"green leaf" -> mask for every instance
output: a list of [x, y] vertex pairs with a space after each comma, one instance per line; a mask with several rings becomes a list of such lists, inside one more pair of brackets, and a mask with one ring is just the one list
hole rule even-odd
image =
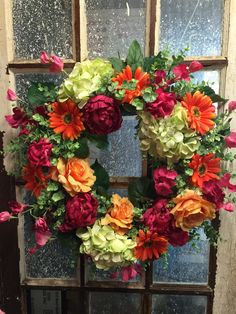
[[94, 186], [97, 189], [102, 188], [106, 190], [108, 190], [109, 186], [109, 176], [107, 172], [104, 167], [101, 166], [97, 160], [96, 160], [94, 164], [90, 167], [94, 170], [94, 175], [96, 176], [96, 180]]
[[87, 136], [88, 140], [94, 143], [97, 147], [97, 148], [102, 149], [104, 149], [108, 147], [109, 143], [108, 144], [108, 139], [107, 135], [97, 135], [88, 133]]
[[63, 192], [61, 191], [57, 192], [52, 195], [52, 201], [56, 203], [57, 202], [65, 198], [65, 196]]
[[79, 144], [79, 148], [76, 154], [76, 157], [84, 159], [88, 157], [89, 155], [89, 151], [88, 142], [86, 138], [81, 138], [77, 141]]
[[137, 207], [142, 207], [144, 203], [151, 200], [155, 198], [155, 191], [153, 182], [150, 178], [146, 177], [142, 177], [136, 179], [132, 182], [129, 184], [128, 191], [129, 198], [133, 205]]
[[210, 97], [213, 103], [217, 102], [221, 102], [225, 103], [229, 100], [223, 98], [219, 95], [216, 94], [214, 90], [210, 87], [209, 86], [205, 86], [200, 89], [201, 93], [202, 92], [206, 95]]
[[139, 98], [135, 98], [132, 102], [131, 105], [132, 103], [132, 107], [133, 106], [138, 110], [143, 110], [144, 106], [144, 102], [140, 99]]
[[55, 101], [55, 100], [57, 96], [57, 91], [56, 86], [52, 83], [32, 83], [32, 84], [28, 91], [27, 96], [29, 100], [30, 103], [34, 105], [42, 105], [45, 103]]
[[124, 67], [125, 69], [126, 63], [124, 61], [118, 58], [114, 57], [110, 58], [109, 57], [109, 61], [113, 64], [112, 65], [115, 70], [115, 71], [120, 72], [121, 72]]
[[135, 71], [139, 66], [143, 66], [144, 58], [141, 48], [137, 40], [134, 40], [131, 44], [130, 48], [129, 46], [128, 55], [126, 61], [128, 65], [130, 65], [133, 71]]

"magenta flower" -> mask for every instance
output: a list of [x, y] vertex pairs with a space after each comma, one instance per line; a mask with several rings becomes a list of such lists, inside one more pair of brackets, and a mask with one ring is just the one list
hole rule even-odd
[[45, 51], [42, 51], [40, 56], [40, 60], [42, 64], [46, 64], [50, 62], [50, 58]]
[[225, 137], [225, 142], [227, 146], [227, 147], [231, 148], [235, 148], [236, 146], [236, 132], [231, 132], [229, 136]]
[[29, 254], [34, 254], [35, 252], [46, 244], [50, 238], [52, 234], [48, 227], [46, 222], [44, 218], [40, 217], [35, 221], [35, 223], [33, 228], [35, 232], [35, 234], [36, 246], [28, 250]]
[[171, 224], [170, 225], [169, 231], [167, 236], [168, 240], [168, 241], [171, 245], [175, 247], [180, 246], [182, 246], [186, 244], [189, 240], [189, 236], [188, 232], [181, 230], [183, 229], [177, 228], [175, 225], [175, 221], [173, 217]]
[[32, 165], [39, 166], [45, 166], [50, 167], [51, 163], [50, 162], [50, 157], [53, 146], [49, 141], [48, 139], [44, 138], [42, 140], [41, 138], [38, 142], [34, 141], [31, 145], [30, 143], [27, 153], [27, 156], [29, 161]]
[[236, 101], [230, 101], [228, 105], [228, 109], [231, 113], [231, 111], [236, 109]]
[[134, 278], [138, 275], [141, 275], [142, 269], [142, 268], [139, 264], [135, 263], [137, 264], [134, 264], [130, 266], [123, 267], [121, 270], [121, 276], [123, 281], [128, 281]]
[[27, 205], [20, 203], [16, 201], [10, 201], [8, 202], [10, 209], [14, 215], [17, 215], [23, 212], [27, 206]]
[[196, 72], [202, 69], [203, 67], [203, 66], [200, 62], [196, 61], [192, 61], [189, 66], [189, 72], [191, 73]]
[[175, 76], [175, 80], [184, 80], [189, 81], [190, 79], [189, 74], [194, 72], [198, 71], [203, 68], [203, 66], [200, 62], [196, 61], [194, 61], [188, 66], [185, 64], [181, 64], [177, 66], [175, 66], [172, 70]]
[[6, 115], [5, 118], [6, 120], [12, 128], [17, 128], [21, 126], [26, 126], [26, 125], [29, 121], [29, 119], [23, 109], [19, 108], [20, 107], [16, 107], [14, 108], [13, 109], [13, 114], [11, 115]]
[[227, 211], [232, 212], [235, 210], [235, 206], [232, 202], [228, 202], [224, 204], [222, 208]]
[[219, 181], [220, 186], [224, 188], [228, 188], [230, 192], [236, 192], [236, 184], [234, 184], [230, 183], [231, 176], [230, 173], [227, 173], [223, 175]]
[[153, 176], [155, 188], [157, 195], [164, 196], [164, 197], [169, 196], [172, 192], [172, 186], [173, 188], [176, 184], [175, 180], [177, 176], [177, 172], [173, 170], [168, 170], [167, 168], [161, 167], [156, 169], [155, 169], [153, 173]]
[[161, 83], [165, 80], [166, 76], [166, 72], [163, 70], [158, 70], [154, 72], [154, 80], [155, 84], [159, 85]]
[[225, 196], [225, 194], [223, 191], [219, 180], [209, 180], [211, 181], [204, 182], [202, 189], [204, 197], [205, 198], [210, 202], [214, 203], [215, 204], [217, 209], [221, 208], [223, 204]]
[[7, 95], [6, 96], [7, 100], [12, 101], [16, 101], [18, 97], [17, 96], [16, 94], [13, 90], [9, 89], [7, 91]]
[[155, 119], [164, 117], [170, 115], [176, 103], [176, 97], [175, 93], [170, 93], [164, 92], [160, 87], [156, 92], [158, 96], [154, 102], [148, 103], [146, 105], [146, 110], [150, 112], [154, 117]]
[[49, 71], [52, 72], [56, 73], [57, 72], [61, 72], [63, 70], [64, 66], [64, 64], [62, 60], [58, 57], [54, 55], [51, 55], [50, 62], [51, 60], [51, 64], [49, 68]]
[[0, 212], [0, 223], [5, 222], [10, 220], [11, 216], [11, 214], [7, 211], [2, 211], [4, 212]]

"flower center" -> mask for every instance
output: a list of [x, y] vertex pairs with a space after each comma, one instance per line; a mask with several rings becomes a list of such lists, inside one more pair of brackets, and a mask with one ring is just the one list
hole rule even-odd
[[200, 113], [199, 115], [199, 108], [197, 107], [193, 107], [192, 111], [194, 116], [199, 117]]
[[201, 164], [198, 169], [199, 175], [201, 176], [205, 175], [206, 171], [207, 171], [207, 167], [203, 164]]
[[151, 240], [147, 240], [145, 243], [145, 247], [151, 247], [152, 245], [152, 241]]
[[72, 114], [68, 113], [66, 114], [65, 114], [64, 118], [64, 122], [67, 124], [71, 123], [72, 119], [71, 115]]

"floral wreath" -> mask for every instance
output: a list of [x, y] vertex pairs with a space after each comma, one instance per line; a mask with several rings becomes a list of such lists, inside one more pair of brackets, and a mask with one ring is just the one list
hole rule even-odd
[[[136, 276], [149, 261], [158, 259], [166, 254], [169, 246], [182, 246], [195, 240], [202, 228], [211, 244], [216, 244], [219, 234], [211, 222], [220, 210], [233, 211], [235, 198], [232, 193], [236, 191], [236, 186], [230, 182], [232, 176], [225, 168], [225, 161], [232, 162], [235, 156], [228, 149], [236, 146], [236, 132], [230, 132], [230, 115], [236, 107], [236, 101], [229, 102], [228, 109], [221, 113], [212, 103], [227, 103], [205, 82], [194, 83], [192, 73], [204, 68], [197, 60], [188, 65], [184, 63], [185, 50], [173, 57], [168, 51], [161, 51], [155, 56], [144, 58], [138, 42], [134, 41], [130, 46], [126, 60], [118, 58], [87, 60], [76, 64], [69, 76], [63, 69], [64, 65], [61, 59], [54, 55], [48, 56], [46, 52], [42, 52], [40, 59], [43, 64], [48, 64], [50, 72], [63, 72], [67, 76], [59, 87], [51, 83], [32, 83], [27, 95], [30, 107], [11, 90], [6, 93], [9, 101], [17, 101], [22, 106], [14, 106], [12, 115], [7, 115], [6, 119], [10, 126], [19, 130], [18, 134], [6, 148], [5, 153], [14, 155], [17, 161], [11, 174], [23, 178], [27, 190], [32, 194], [32, 205], [9, 201], [9, 209], [0, 213], [0, 222], [8, 221], [29, 211], [34, 221], [35, 247], [30, 249], [30, 255], [34, 253], [49, 241], [69, 233], [77, 240], [77, 252], [89, 256], [99, 270], [120, 270], [124, 281]], [[128, 197], [122, 197], [117, 194], [109, 195], [109, 177], [105, 169], [97, 161], [91, 166], [89, 162], [89, 143], [93, 142], [101, 149], [106, 149], [108, 142], [107, 135], [118, 130], [122, 124], [122, 111], [137, 115], [137, 132], [143, 157], [148, 160], [148, 176], [134, 179], [128, 187]]]

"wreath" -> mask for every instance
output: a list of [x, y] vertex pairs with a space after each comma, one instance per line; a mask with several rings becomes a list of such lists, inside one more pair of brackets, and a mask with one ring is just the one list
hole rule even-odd
[[[156, 56], [144, 57], [138, 41], [131, 43], [126, 60], [118, 58], [86, 60], [76, 64], [69, 75], [63, 69], [64, 65], [61, 59], [54, 55], [49, 56], [43, 51], [40, 57], [41, 63], [49, 65], [49, 72], [62, 72], [64, 79], [60, 86], [50, 83], [32, 83], [27, 94], [28, 101], [20, 99], [10, 88], [7, 93], [8, 100], [17, 102], [12, 114], [5, 117], [11, 127], [18, 130], [17, 136], [12, 139], [5, 152], [14, 156], [16, 162], [11, 174], [24, 180], [25, 187], [32, 196], [32, 204], [22, 204], [16, 201], [9, 201], [9, 209], [0, 213], [0, 222], [8, 221], [25, 213], [30, 213], [34, 222], [35, 246], [29, 250], [30, 255], [54, 239], [69, 234], [77, 239], [76, 252], [89, 256], [99, 270], [120, 270], [124, 281], [136, 276], [147, 263], [165, 256], [169, 246], [179, 247], [195, 240], [202, 228], [211, 244], [216, 244], [219, 236], [218, 232], [212, 223], [220, 210], [233, 211], [234, 207], [236, 186], [230, 181], [233, 175], [226, 171], [225, 165], [232, 162], [236, 156], [228, 149], [236, 146], [236, 132], [230, 132], [231, 114], [236, 107], [236, 101], [229, 102], [227, 108], [221, 112], [213, 103], [225, 104], [226, 100], [217, 95], [207, 82], [196, 82], [191, 74], [204, 68], [200, 62], [194, 61], [189, 64], [184, 63], [185, 50], [174, 56], [167, 50], [159, 52]], [[124, 114], [134, 115], [137, 119], [137, 137], [139, 138], [141, 151], [148, 164], [148, 176], [134, 179], [130, 183], [127, 197], [109, 193], [109, 176], [103, 166], [97, 161], [91, 165], [89, 160], [90, 142], [106, 151], [110, 134], [120, 129]]]

